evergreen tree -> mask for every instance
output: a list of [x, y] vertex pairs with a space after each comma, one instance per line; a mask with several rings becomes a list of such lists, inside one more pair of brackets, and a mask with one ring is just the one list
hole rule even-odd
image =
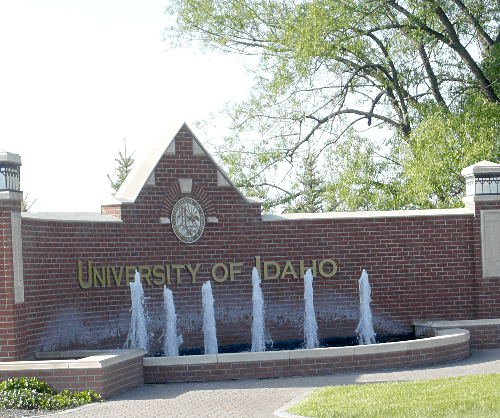
[[21, 203], [21, 212], [29, 212], [32, 206], [33, 206], [37, 199], [30, 203], [28, 200], [28, 193], [26, 193], [22, 202]]
[[115, 160], [118, 164], [118, 166], [115, 170], [116, 179], [114, 182], [109, 173], [107, 176], [111, 184], [111, 186], [114, 191], [112, 194], [114, 197], [118, 191], [130, 172], [135, 161], [133, 157], [135, 150], [131, 155], [127, 155], [126, 141], [124, 138], [124, 151], [119, 150], [118, 154], [118, 158], [115, 158]]

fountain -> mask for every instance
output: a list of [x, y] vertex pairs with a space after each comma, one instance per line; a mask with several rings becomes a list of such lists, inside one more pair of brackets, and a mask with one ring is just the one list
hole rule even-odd
[[265, 352], [264, 324], [264, 302], [262, 292], [260, 285], [261, 282], [258, 271], [254, 266], [252, 277], [253, 295], [252, 293], [253, 309], [252, 336], [252, 343], [251, 352]]
[[179, 355], [179, 347], [183, 341], [182, 335], [177, 335], [177, 316], [175, 312], [175, 308], [172, 291], [165, 286], [164, 287], [164, 303], [166, 315], [166, 332], [164, 346], [164, 355], [167, 357], [173, 357]]
[[313, 298], [313, 289], [312, 285], [313, 277], [311, 270], [309, 269], [306, 273], [304, 277], [304, 294], [305, 304], [304, 327], [305, 344], [305, 348], [310, 349], [319, 347], [319, 343], [317, 335], [317, 324], [315, 314]]
[[368, 279], [368, 274], [364, 268], [359, 283], [360, 305], [360, 321], [356, 329], [360, 346], [361, 345], [367, 345], [376, 343], [375, 337], [376, 335], [373, 328], [372, 316], [370, 307], [371, 297], [371, 290]]
[[129, 332], [123, 348], [130, 348], [134, 349], [141, 348], [148, 349], [148, 340], [145, 315], [144, 310], [144, 294], [140, 274], [136, 272], [135, 277], [135, 281], [130, 283], [132, 305], [131, 310], [131, 322]]
[[216, 327], [214, 309], [214, 300], [210, 281], [208, 281], [202, 285], [202, 294], [203, 316], [203, 326], [204, 340], [205, 354], [218, 354], [218, 347], [216, 333]]

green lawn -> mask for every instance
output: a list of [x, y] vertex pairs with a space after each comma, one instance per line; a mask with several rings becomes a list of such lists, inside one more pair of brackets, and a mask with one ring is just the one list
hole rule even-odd
[[355, 385], [320, 388], [296, 405], [288, 409], [289, 413], [310, 417], [321, 418], [370, 418], [374, 417], [395, 418], [461, 417], [480, 418], [500, 417], [500, 374], [483, 375], [418, 381]]

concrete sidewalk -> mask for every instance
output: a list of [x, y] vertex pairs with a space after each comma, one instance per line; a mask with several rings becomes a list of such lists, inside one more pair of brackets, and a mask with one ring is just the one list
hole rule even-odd
[[364, 373], [358, 372], [311, 377], [301, 377], [258, 380], [246, 380], [194, 383], [177, 383], [153, 385], [145, 385], [131, 390], [100, 404], [93, 404], [55, 414], [43, 415], [43, 417], [66, 418], [188, 418], [195, 417], [206, 418], [210, 417], [225, 418], [258, 418], [289, 417], [293, 416], [286, 413], [286, 408], [297, 402], [315, 389], [323, 386], [428, 379], [476, 374], [500, 373], [500, 348], [490, 350], [474, 350], [470, 358], [456, 362], [432, 366]]

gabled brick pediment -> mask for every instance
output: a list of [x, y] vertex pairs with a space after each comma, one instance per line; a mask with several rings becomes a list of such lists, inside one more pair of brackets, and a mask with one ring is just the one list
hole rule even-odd
[[217, 211], [213, 202], [215, 199], [223, 203], [231, 194], [231, 202], [235, 199], [245, 206], [250, 205], [254, 208], [250, 211], [255, 214], [255, 207], [261, 205], [258, 201], [246, 198], [232, 182], [224, 171], [216, 162], [197, 137], [184, 122], [176, 122], [169, 126], [166, 133], [152, 148], [144, 160], [136, 163], [129, 175], [114, 198], [102, 206], [102, 213], [122, 217], [121, 205], [126, 204], [137, 204], [142, 195], [148, 200], [156, 199], [155, 205], [158, 209], [157, 215], [161, 223], [169, 223], [168, 218], [174, 204], [180, 197], [193, 197], [203, 206], [207, 217], [207, 222], [217, 222]]

